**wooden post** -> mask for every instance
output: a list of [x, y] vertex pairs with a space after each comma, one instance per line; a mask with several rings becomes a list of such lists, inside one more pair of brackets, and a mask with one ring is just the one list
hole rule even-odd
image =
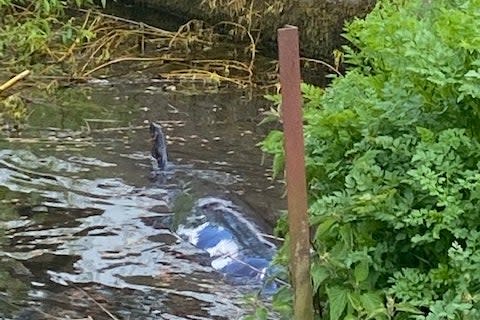
[[307, 201], [304, 146], [300, 83], [300, 65], [298, 27], [287, 26], [278, 30], [278, 39], [282, 109], [284, 133], [284, 142], [286, 157], [286, 176], [288, 201], [288, 218], [290, 241], [290, 263], [292, 282], [294, 293], [294, 320], [313, 320], [313, 310], [312, 287], [310, 273], [310, 250], [309, 227], [307, 209]]

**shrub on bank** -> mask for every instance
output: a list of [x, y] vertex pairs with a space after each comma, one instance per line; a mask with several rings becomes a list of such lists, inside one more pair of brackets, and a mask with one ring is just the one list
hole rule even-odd
[[92, 6], [93, 0], [79, 0], [61, 1], [55, 0], [25, 1], [2, 0], [0, 4], [0, 55], [2, 61], [1, 66], [6, 69], [16, 66], [20, 69], [36, 64], [54, 63], [54, 58], [61, 62], [61, 53], [54, 51], [62, 46], [70, 46], [74, 43], [79, 45], [95, 36], [86, 26], [75, 24], [73, 18], [66, 22], [61, 20], [66, 20], [65, 12], [69, 7]]
[[[312, 242], [315, 251], [311, 270], [317, 313], [321, 319], [429, 319], [480, 319], [480, 197], [480, 0], [380, 1], [367, 19], [355, 21], [348, 26], [346, 37], [352, 43], [345, 53], [350, 69], [344, 77], [337, 78], [324, 92], [318, 88], [304, 86], [304, 111], [310, 219], [314, 234]], [[263, 151], [274, 154], [276, 170], [281, 167], [283, 156], [281, 132], [273, 131], [262, 143]], [[279, 297], [275, 305], [283, 305]]]

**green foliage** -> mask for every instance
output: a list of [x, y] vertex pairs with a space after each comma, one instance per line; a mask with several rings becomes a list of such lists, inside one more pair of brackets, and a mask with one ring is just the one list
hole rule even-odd
[[[480, 146], [480, 0], [379, 1], [373, 12], [364, 20], [356, 20], [347, 27], [347, 38], [352, 44], [345, 49], [350, 69], [344, 77], [337, 78], [325, 92], [311, 88], [304, 92], [305, 104], [304, 110], [308, 184], [311, 224], [315, 231], [312, 241], [315, 251], [312, 263], [312, 280], [320, 319], [419, 319], [433, 320], [448, 319], [480, 319]], [[263, 151], [274, 154], [274, 170], [281, 173], [283, 160], [282, 132], [272, 132], [261, 145]], [[281, 255], [289, 250], [279, 250]]]
[[[72, 46], [81, 46], [92, 40], [95, 36], [86, 21], [78, 21], [74, 18], [67, 19], [64, 11], [68, 8], [93, 5], [93, 0], [71, 0], [67, 1], [53, 0], [27, 1], [0, 0], [0, 71], [5, 74], [4, 79], [27, 69], [35, 75], [58, 75], [57, 71], [69, 68], [68, 64], [62, 62], [71, 54]], [[0, 100], [0, 124], [7, 123], [12, 123], [16, 126], [25, 119], [27, 114], [25, 105], [18, 96], [13, 95]]]
[[3, 59], [2, 64], [7, 66], [14, 65], [18, 70], [39, 63], [55, 62], [55, 46], [58, 44], [69, 45], [76, 41], [79, 44], [84, 43], [89, 40], [94, 36], [88, 29], [87, 26], [77, 25], [72, 23], [75, 19], [73, 18], [66, 22], [60, 21], [64, 17], [65, 9], [69, 7], [79, 7], [93, 4], [93, 0], [71, 0], [67, 1], [53, 0], [27, 1], [0, 0], [0, 53], [0, 59]]
[[18, 94], [13, 94], [4, 99], [0, 99], [0, 123], [7, 122], [12, 123], [18, 125], [27, 115], [27, 110], [24, 102]]

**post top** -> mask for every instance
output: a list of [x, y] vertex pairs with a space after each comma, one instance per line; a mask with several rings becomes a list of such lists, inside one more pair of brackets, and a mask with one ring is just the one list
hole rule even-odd
[[285, 26], [284, 24], [284, 27], [278, 29], [279, 31], [286, 30], [290, 30], [295, 29], [293, 30], [298, 30], [298, 27], [293, 25], [286, 24]]

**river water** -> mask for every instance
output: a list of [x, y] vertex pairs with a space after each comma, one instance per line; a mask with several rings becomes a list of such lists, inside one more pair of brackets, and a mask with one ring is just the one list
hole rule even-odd
[[[104, 80], [77, 87], [63, 89], [56, 95], [33, 100], [28, 127], [20, 134], [5, 136], [0, 140], [0, 232], [0, 316], [4, 319], [122, 319], [238, 319], [251, 308], [245, 302], [245, 294], [255, 293], [257, 288], [230, 284], [209, 265], [204, 253], [179, 237], [159, 221], [202, 197], [216, 197], [232, 201], [247, 219], [255, 223], [261, 232], [268, 233], [284, 204], [281, 198], [282, 187], [269, 180], [269, 165], [261, 166], [262, 155], [256, 145], [266, 132], [258, 125], [262, 108], [268, 107], [261, 98], [250, 93], [230, 89], [205, 91], [191, 87], [187, 90], [165, 90], [164, 84], [146, 79], [133, 81], [119, 79], [114, 83]], [[158, 183], [152, 176], [148, 120], [162, 123], [167, 135], [170, 162], [174, 170], [166, 182]]]

